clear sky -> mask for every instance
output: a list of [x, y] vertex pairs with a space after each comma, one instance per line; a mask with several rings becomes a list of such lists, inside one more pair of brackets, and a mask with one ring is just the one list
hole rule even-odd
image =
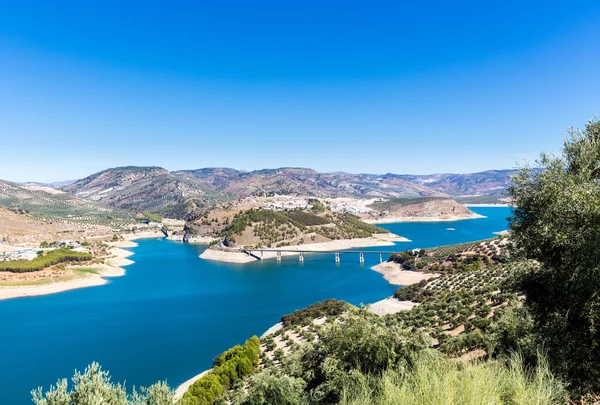
[[311, 167], [320, 171], [387, 173], [467, 172], [514, 167], [517, 161], [534, 159], [540, 151], [557, 151], [569, 126], [580, 127], [600, 112], [600, 1], [388, 1], [192, 1], [188, 2], [144, 1], [19, 1], [5, 1], [0, 9], [0, 178], [15, 181], [51, 181], [79, 178], [109, 167], [128, 165], [157, 165], [171, 170], [223, 166], [249, 170], [287, 166]]

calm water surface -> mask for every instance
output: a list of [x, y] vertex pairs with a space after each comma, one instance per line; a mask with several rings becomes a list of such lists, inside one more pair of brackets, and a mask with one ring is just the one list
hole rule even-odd
[[[335, 265], [332, 254], [308, 255], [302, 265], [294, 258], [284, 258], [281, 263], [271, 260], [242, 265], [213, 263], [197, 258], [206, 246], [183, 244], [160, 239], [139, 240], [139, 247], [133, 248], [135, 264], [127, 267], [127, 274], [104, 286], [82, 289], [46, 296], [0, 301], [0, 405], [31, 404], [29, 391], [39, 385], [46, 387], [61, 377], [70, 377], [75, 368], [81, 369], [94, 360], [111, 371], [114, 380], [127, 382], [128, 386], [147, 385], [164, 378], [174, 387], [210, 366], [215, 355], [254, 334], [259, 335], [280, 319], [281, 315], [328, 298], [342, 299], [354, 304], [374, 302], [392, 294], [396, 288], [388, 284], [379, 273], [368, 270], [380, 260], [374, 255], [367, 255], [364, 267], [358, 263], [358, 255], [343, 255], [341, 264]], [[508, 208], [472, 208], [488, 218], [442, 223], [409, 223], [384, 225], [388, 230], [413, 240], [392, 247], [370, 249], [396, 251], [417, 247], [423, 248], [471, 241], [491, 237], [493, 233], [507, 229]]]

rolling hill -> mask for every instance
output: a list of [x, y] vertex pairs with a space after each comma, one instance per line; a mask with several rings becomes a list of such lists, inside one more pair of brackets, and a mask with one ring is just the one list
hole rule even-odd
[[92, 222], [110, 226], [122, 222], [133, 221], [134, 215], [130, 212], [109, 207], [95, 201], [78, 197], [68, 193], [42, 186], [23, 186], [6, 181], [0, 180], [0, 205], [14, 211], [27, 213], [37, 218], [51, 218], [65, 220], [73, 222]]
[[179, 175], [158, 167], [135, 167], [131, 166], [105, 170], [75, 182], [61, 189], [76, 196], [99, 202], [105, 205], [137, 212], [151, 212], [172, 218], [183, 218], [209, 205], [219, 195], [204, 188], [197, 182], [185, 176]]

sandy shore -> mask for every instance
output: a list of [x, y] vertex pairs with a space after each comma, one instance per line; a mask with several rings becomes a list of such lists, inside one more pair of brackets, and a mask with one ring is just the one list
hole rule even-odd
[[367, 311], [379, 316], [387, 315], [396, 313], [402, 311], [411, 310], [415, 306], [420, 304], [409, 301], [400, 301], [392, 297], [388, 297], [388, 298], [374, 303], [367, 306]]
[[57, 293], [75, 289], [98, 286], [106, 284], [110, 281], [106, 278], [123, 276], [125, 273], [124, 267], [134, 262], [126, 258], [134, 253], [122, 249], [119, 247], [133, 247], [129, 244], [138, 245], [130, 241], [110, 242], [113, 247], [109, 250], [111, 257], [106, 259], [104, 264], [82, 265], [72, 266], [78, 268], [86, 268], [94, 271], [97, 273], [85, 273], [79, 276], [69, 280], [56, 282], [50, 279], [47, 284], [15, 286], [0, 286], [0, 300], [15, 298], [38, 296]]
[[[407, 239], [391, 233], [384, 233], [380, 234], [376, 234], [368, 238], [361, 238], [342, 240], [337, 240], [319, 243], [288, 246], [280, 248], [272, 248], [272, 250], [301, 250], [307, 252], [322, 252], [335, 251], [355, 248], [379, 246], [392, 246], [397, 242], [410, 242]], [[203, 259], [233, 263], [244, 263], [256, 261], [256, 259], [241, 252], [233, 251], [225, 251], [213, 249], [206, 249], [199, 257]], [[271, 259], [277, 257], [277, 252], [264, 252], [261, 259]], [[283, 256], [297, 255], [297, 253], [287, 252], [282, 252]]]
[[475, 214], [463, 215], [453, 215], [430, 217], [394, 217], [392, 216], [379, 219], [363, 219], [363, 222], [371, 224], [385, 224], [389, 223], [412, 222], [448, 222], [481, 218], [485, 218], [486, 217], [481, 215], [473, 213]]
[[212, 370], [213, 369], [208, 369], [186, 381], [177, 387], [174, 394], [173, 401], [174, 403], [180, 399], [181, 399], [184, 394], [194, 382], [201, 378]]
[[[214, 237], [209, 237], [195, 236], [190, 238], [189, 238], [187, 242], [190, 243], [204, 244], [208, 244], [218, 238]], [[167, 238], [169, 240], [182, 242], [183, 240], [183, 236], [184, 235], [181, 234], [177, 235], [172, 235]]]
[[393, 262], [385, 262], [372, 267], [371, 269], [383, 274], [384, 278], [391, 284], [395, 285], [404, 286], [415, 284], [423, 280], [427, 280], [433, 278], [438, 277], [439, 273], [427, 273], [405, 270], [402, 269], [401, 265]]
[[129, 240], [129, 241], [138, 239], [151, 238], [157, 238], [164, 237], [164, 235], [161, 231], [155, 230], [157, 231], [145, 231], [133, 233], [127, 233], [122, 235], [125, 240]]
[[463, 204], [467, 207], [509, 207], [512, 205], [508, 204]]

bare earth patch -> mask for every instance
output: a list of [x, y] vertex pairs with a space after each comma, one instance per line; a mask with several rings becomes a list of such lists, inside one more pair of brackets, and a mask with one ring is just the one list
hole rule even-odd
[[402, 311], [411, 310], [415, 306], [420, 305], [410, 301], [400, 301], [392, 297], [389, 297], [385, 299], [374, 303], [367, 306], [367, 310], [372, 313], [376, 315], [381, 316], [385, 315], [392, 314]]
[[382, 274], [389, 283], [395, 285], [406, 286], [418, 283], [423, 280], [427, 280], [441, 276], [437, 273], [427, 273], [405, 270], [402, 269], [401, 265], [393, 262], [384, 262], [371, 268]]

